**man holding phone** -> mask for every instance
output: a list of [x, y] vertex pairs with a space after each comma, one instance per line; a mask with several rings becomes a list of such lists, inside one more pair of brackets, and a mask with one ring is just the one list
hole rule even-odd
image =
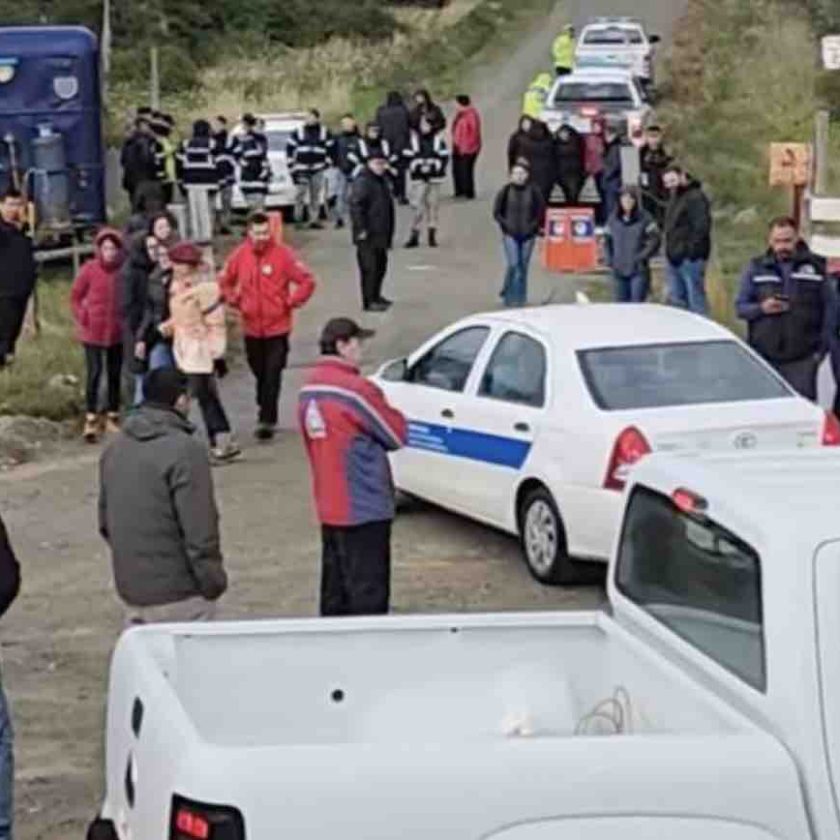
[[818, 368], [821, 362], [837, 341], [837, 297], [827, 272], [825, 260], [811, 252], [806, 243], [800, 239], [796, 222], [790, 217], [778, 217], [771, 222], [769, 228], [769, 248], [764, 254], [751, 260], [742, 277], [736, 301], [737, 316], [747, 322], [749, 344], [761, 355], [804, 397], [816, 401]]

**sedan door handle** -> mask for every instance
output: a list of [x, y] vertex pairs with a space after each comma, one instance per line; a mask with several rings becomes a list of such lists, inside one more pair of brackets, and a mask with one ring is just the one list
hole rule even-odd
[[441, 412], [441, 416], [447, 419], [453, 419], [455, 415], [451, 409], [443, 409]]
[[517, 422], [514, 426], [514, 430], [518, 432], [530, 432], [530, 427], [528, 423], [522, 422]]

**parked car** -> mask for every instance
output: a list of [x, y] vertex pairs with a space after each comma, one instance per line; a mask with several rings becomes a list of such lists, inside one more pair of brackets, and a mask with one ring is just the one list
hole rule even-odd
[[610, 611], [290, 620], [133, 628], [123, 635], [112, 659], [107, 708], [105, 797], [95, 837], [114, 840], [268, 840], [285, 837], [315, 840], [557, 840], [662, 840], [838, 840], [840, 784], [840, 666], [835, 645], [840, 631], [840, 455], [789, 452], [700, 456], [655, 455], [631, 476], [609, 575]]
[[588, 68], [576, 70], [567, 75], [558, 77], [548, 97], [541, 117], [553, 132], [566, 122], [582, 134], [591, 133], [593, 121], [599, 119], [609, 120], [619, 125], [634, 143], [643, 142], [642, 131], [652, 110], [640, 83], [629, 70], [618, 68]]
[[[305, 122], [306, 116], [300, 113], [282, 113], [274, 114], [256, 115], [268, 140], [268, 154], [271, 171], [271, 179], [265, 206], [270, 209], [280, 209], [289, 220], [294, 209], [297, 191], [290, 172], [286, 154], [286, 147], [291, 134]], [[247, 210], [247, 205], [239, 188], [235, 184], [232, 207], [236, 210]], [[243, 132], [243, 126], [237, 123], [232, 132], [234, 136]]]
[[646, 87], [652, 87], [655, 75], [655, 45], [661, 41], [659, 35], [648, 35], [642, 22], [637, 19], [625, 17], [605, 17], [594, 19], [586, 24], [578, 39], [575, 56], [575, 68], [607, 67], [612, 68], [619, 67], [627, 69]]
[[587, 304], [546, 306], [493, 312], [468, 317], [442, 330], [405, 359], [386, 364], [374, 378], [391, 402], [409, 417], [408, 447], [393, 455], [394, 478], [399, 490], [519, 536], [529, 569], [543, 583], [574, 580], [575, 559], [607, 560], [620, 518], [622, 491], [632, 466], [651, 451], [688, 452], [747, 449], [777, 450], [840, 444], [840, 426], [834, 416], [797, 395], [773, 369], [732, 333], [710, 320], [676, 308], [647, 304], [622, 306]]

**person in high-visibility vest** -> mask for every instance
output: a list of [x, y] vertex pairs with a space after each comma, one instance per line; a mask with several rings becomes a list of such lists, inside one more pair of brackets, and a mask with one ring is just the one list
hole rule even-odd
[[533, 119], [536, 119], [540, 117], [544, 108], [553, 84], [553, 80], [550, 73], [543, 72], [537, 75], [528, 88], [524, 96], [522, 112]]
[[557, 76], [570, 74], [574, 64], [575, 44], [576, 46], [575, 29], [571, 24], [567, 24], [555, 40], [552, 47], [552, 54]]

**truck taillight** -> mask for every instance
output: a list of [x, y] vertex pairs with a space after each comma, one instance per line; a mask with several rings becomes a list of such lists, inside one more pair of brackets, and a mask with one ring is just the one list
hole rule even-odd
[[823, 425], [821, 442], [823, 446], [840, 446], [840, 422], [832, 412], [826, 411]]
[[174, 796], [172, 802], [172, 812], [170, 830], [170, 840], [244, 840], [245, 836], [243, 819], [238, 810], [227, 806], [218, 806], [190, 801], [179, 796]]
[[631, 466], [651, 452], [651, 447], [642, 433], [636, 428], [631, 426], [626, 428], [618, 435], [613, 448], [604, 484], [604, 488], [619, 491], [623, 489]]
[[581, 116], [590, 118], [599, 116], [600, 112], [598, 108], [594, 107], [584, 106], [580, 108], [580, 112]]

